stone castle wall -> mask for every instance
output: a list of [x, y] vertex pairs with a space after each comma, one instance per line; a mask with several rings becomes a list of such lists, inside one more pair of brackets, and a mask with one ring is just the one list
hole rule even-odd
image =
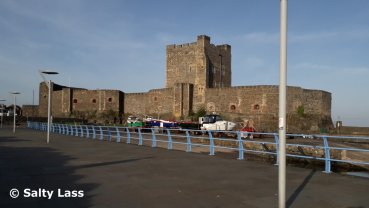
[[168, 114], [173, 112], [173, 88], [165, 88], [161, 89], [153, 89], [148, 92], [144, 93], [125, 93], [124, 111], [126, 114], [141, 115], [157, 115]]
[[[210, 43], [210, 37], [201, 34], [194, 43], [167, 46], [166, 81], [166, 88], [149, 90], [143, 93], [124, 93], [118, 90], [90, 90], [73, 88], [52, 84], [53, 115], [59, 117], [68, 117], [74, 113], [89, 112], [103, 113], [109, 111], [113, 111], [119, 114], [148, 115], [161, 117], [181, 119], [203, 108], [209, 113], [215, 112], [224, 116], [228, 119], [240, 121], [244, 119], [252, 120], [256, 128], [261, 131], [276, 131], [278, 123], [278, 105], [279, 93], [278, 86], [269, 85], [231, 87], [231, 46], [226, 44], [216, 45]], [[317, 131], [321, 128], [332, 127], [331, 112], [331, 93], [320, 90], [312, 90], [289, 86], [287, 90], [287, 120], [289, 132]], [[39, 116], [47, 116], [47, 97], [48, 89], [45, 84], [40, 84]]]
[[[273, 131], [277, 130], [278, 121], [279, 99], [279, 91], [278, 86], [248, 86], [224, 88], [214, 88], [206, 90], [206, 102], [205, 109], [209, 112], [218, 112], [232, 119], [245, 120], [253, 120], [256, 129], [263, 131]], [[317, 131], [323, 127], [331, 127], [332, 122], [330, 118], [331, 106], [331, 93], [319, 90], [310, 90], [297, 87], [288, 86], [287, 91], [287, 123], [294, 124], [288, 129], [294, 132], [298, 129]], [[303, 113], [298, 112], [299, 107], [303, 109]], [[300, 120], [309, 121], [304, 125]], [[294, 121], [300, 121], [295, 124]]]
[[[78, 112], [79, 113], [81, 112], [85, 114], [97, 114], [109, 111], [113, 111], [119, 114], [123, 114], [124, 106], [124, 93], [118, 90], [91, 90], [75, 88], [71, 88], [59, 85], [52, 83], [51, 87], [53, 90], [51, 91], [52, 107], [51, 105], [52, 113], [53, 117], [69, 117]], [[38, 116], [45, 117], [47, 116], [48, 97], [48, 88], [46, 84], [42, 83], [40, 85], [40, 92], [39, 101]]]

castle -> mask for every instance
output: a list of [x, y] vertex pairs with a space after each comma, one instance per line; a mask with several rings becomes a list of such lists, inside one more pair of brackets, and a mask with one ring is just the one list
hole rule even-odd
[[[196, 42], [177, 45], [167, 45], [166, 50], [166, 79], [165, 88], [159, 89], [154, 89], [141, 93], [127, 93], [117, 90], [91, 90], [67, 87], [52, 83], [52, 113], [54, 117], [68, 117], [77, 112], [88, 115], [99, 114], [109, 111], [115, 112], [118, 117], [127, 114], [159, 115], [181, 119], [185, 118], [190, 114], [203, 108], [208, 112], [216, 112], [230, 119], [242, 120], [246, 119], [253, 120], [256, 129], [262, 131], [276, 131], [278, 123], [278, 86], [271, 85], [253, 86], [245, 86], [231, 87], [232, 74], [231, 67], [231, 46], [226, 44], [222, 45], [215, 45], [210, 42], [210, 37], [203, 35], [199, 35]], [[331, 112], [331, 93], [320, 90], [312, 90], [289, 86], [287, 90], [287, 116], [288, 132], [317, 132], [322, 129], [332, 127]], [[47, 116], [47, 102], [48, 90], [45, 84], [41, 82], [40, 87], [39, 106], [38, 111], [40, 116]]]

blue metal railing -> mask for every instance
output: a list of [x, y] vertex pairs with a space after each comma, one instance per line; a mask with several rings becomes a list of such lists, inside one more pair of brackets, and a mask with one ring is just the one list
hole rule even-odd
[[[105, 140], [110, 142], [114, 141], [121, 142], [125, 140], [127, 144], [148, 145], [146, 146], [157, 147], [159, 143], [167, 143], [167, 149], [173, 149], [173, 145], [183, 146], [185, 152], [192, 152], [192, 148], [204, 148], [209, 151], [209, 155], [215, 155], [216, 150], [223, 150], [238, 152], [238, 160], [245, 160], [245, 153], [252, 153], [269, 155], [273, 155], [276, 159], [276, 166], [279, 162], [278, 153], [279, 138], [277, 133], [264, 133], [231, 131], [216, 131], [196, 130], [182, 129], [144, 128], [109, 126], [104, 126], [60, 124], [53, 123], [51, 129], [52, 132], [62, 134], [103, 141]], [[287, 154], [288, 157], [318, 160], [325, 162], [325, 173], [331, 173], [332, 162], [346, 163], [360, 165], [369, 165], [369, 150], [364, 148], [360, 143], [369, 143], [369, 137], [336, 136], [318, 135], [288, 134], [289, 137], [305, 138], [305, 144], [297, 143], [287, 143], [285, 148], [296, 149], [303, 153], [297, 154], [295, 150]], [[348, 152], [360, 152], [365, 160], [343, 159], [337, 155], [345, 154]], [[27, 127], [38, 130], [47, 131], [47, 123], [33, 122], [27, 122]], [[247, 138], [255, 135], [261, 135], [272, 138], [268, 140], [252, 140]], [[342, 145], [348, 142], [355, 142], [359, 148], [352, 146]], [[315, 153], [307, 154], [303, 152], [301, 148]], [[226, 136], [216, 137], [216, 135], [228, 135]], [[294, 142], [300, 140], [290, 140]], [[331, 155], [335, 152], [335, 156]], [[257, 146], [262, 147], [258, 149]]]

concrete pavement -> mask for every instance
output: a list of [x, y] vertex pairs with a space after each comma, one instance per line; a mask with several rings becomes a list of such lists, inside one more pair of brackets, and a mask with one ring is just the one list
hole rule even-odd
[[[10, 128], [0, 129], [0, 207], [181, 207], [277, 207], [278, 178], [276, 166], [258, 161], [243, 161], [204, 154], [188, 153], [180, 151], [110, 142], [56, 134], [51, 134], [50, 144], [46, 144], [46, 133], [34, 130], [19, 128], [14, 136]], [[328, 174], [313, 170], [294, 167], [287, 167], [287, 207], [295, 207], [302, 208], [307, 207], [358, 208], [369, 207], [369, 179], [342, 175], [334, 173]], [[27, 197], [30, 191], [36, 195], [48, 191], [54, 191], [53, 196], [49, 199], [45, 198]], [[20, 195], [17, 199], [10, 198], [10, 190], [14, 188], [18, 189]], [[78, 191], [83, 191], [83, 197], [68, 197], [68, 193], [77, 195]], [[61, 192], [58, 198], [57, 191]]]

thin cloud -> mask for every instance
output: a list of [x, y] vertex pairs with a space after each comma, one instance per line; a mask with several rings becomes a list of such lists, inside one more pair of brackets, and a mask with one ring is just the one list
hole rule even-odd
[[290, 67], [292, 70], [307, 71], [305, 70], [311, 71], [322, 72], [336, 74], [341, 74], [340, 78], [341, 77], [349, 76], [365, 75], [369, 76], [369, 67], [367, 66], [341, 66], [327, 65], [304, 62], [303, 63], [299, 63], [294, 65]]
[[256, 32], [254, 33], [250, 33], [240, 36], [238, 39], [247, 43], [260, 44], [277, 44], [279, 40], [279, 33], [272, 33], [260, 32]]

